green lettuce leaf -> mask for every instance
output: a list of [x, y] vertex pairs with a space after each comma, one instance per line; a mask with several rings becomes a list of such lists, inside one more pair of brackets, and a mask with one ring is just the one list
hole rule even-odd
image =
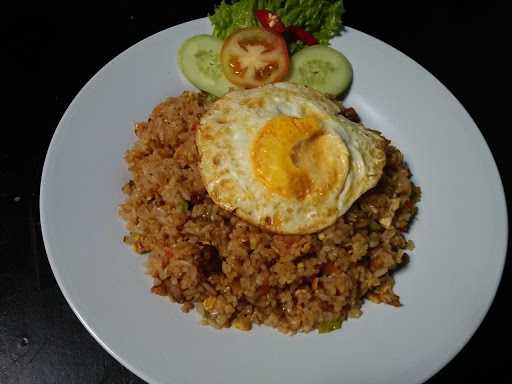
[[282, 8], [275, 11], [281, 18], [285, 26], [294, 25], [302, 26], [309, 32], [313, 34], [320, 44], [328, 44], [330, 39], [335, 36], [340, 34], [342, 29], [342, 15], [344, 11], [342, 0], [335, 1], [323, 0], [287, 0]]
[[[214, 28], [213, 35], [223, 40], [238, 29], [259, 25], [254, 13], [258, 9], [266, 9], [279, 15], [286, 26], [294, 25], [301, 26], [314, 35], [320, 44], [328, 44], [331, 38], [341, 33], [342, 27], [342, 16], [344, 9], [342, 0], [250, 0], [228, 1], [223, 0], [216, 8], [213, 14], [209, 18]], [[291, 53], [301, 49], [304, 45], [290, 42], [289, 47]]]

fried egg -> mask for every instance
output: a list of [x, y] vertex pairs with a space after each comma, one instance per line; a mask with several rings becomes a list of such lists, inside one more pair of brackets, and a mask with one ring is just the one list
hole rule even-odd
[[196, 142], [200, 158], [199, 164], [200, 172], [208, 194], [215, 203], [251, 223], [270, 231], [283, 234], [306, 234], [316, 232], [334, 223], [364, 193], [376, 185], [382, 174], [385, 163], [385, 141], [380, 135], [344, 118], [337, 104], [313, 89], [289, 83], [276, 83], [252, 89], [232, 91], [212, 104], [201, 120], [197, 131]]

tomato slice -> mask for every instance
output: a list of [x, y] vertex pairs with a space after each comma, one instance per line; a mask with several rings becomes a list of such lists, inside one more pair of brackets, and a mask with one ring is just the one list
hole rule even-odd
[[238, 30], [226, 39], [221, 51], [221, 62], [225, 76], [230, 81], [235, 84], [245, 88], [251, 88], [282, 80], [288, 74], [289, 57], [285, 40], [278, 34], [256, 27]]

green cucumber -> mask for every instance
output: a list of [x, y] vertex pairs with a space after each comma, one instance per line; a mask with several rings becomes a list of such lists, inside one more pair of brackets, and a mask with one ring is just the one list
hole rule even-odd
[[210, 35], [196, 35], [184, 41], [178, 51], [178, 63], [185, 77], [196, 87], [218, 97], [222, 96], [235, 86], [225, 78], [220, 61], [220, 51], [224, 42]]
[[347, 89], [352, 79], [352, 66], [346, 57], [340, 52], [330, 47], [323, 45], [315, 45], [306, 47], [292, 56], [290, 73], [287, 80], [299, 84], [306, 85], [319, 91], [325, 94], [338, 95]]

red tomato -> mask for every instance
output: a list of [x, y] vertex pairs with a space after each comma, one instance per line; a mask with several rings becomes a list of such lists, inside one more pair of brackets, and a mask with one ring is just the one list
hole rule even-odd
[[282, 33], [285, 31], [285, 27], [278, 15], [275, 14], [265, 9], [260, 9], [255, 12], [256, 17], [262, 26], [264, 28], [276, 33]]
[[266, 30], [255, 27], [251, 28], [242, 29], [234, 33], [226, 39], [222, 48], [220, 58], [224, 73], [227, 79], [231, 82], [245, 88], [250, 88], [282, 80], [288, 73], [289, 58], [286, 43], [281, 36]]
[[292, 32], [296, 38], [296, 39], [300, 40], [306, 45], [313, 45], [317, 44], [317, 41], [315, 37], [310, 33], [306, 31], [303, 27], [297, 26], [288, 26], [288, 31]]

